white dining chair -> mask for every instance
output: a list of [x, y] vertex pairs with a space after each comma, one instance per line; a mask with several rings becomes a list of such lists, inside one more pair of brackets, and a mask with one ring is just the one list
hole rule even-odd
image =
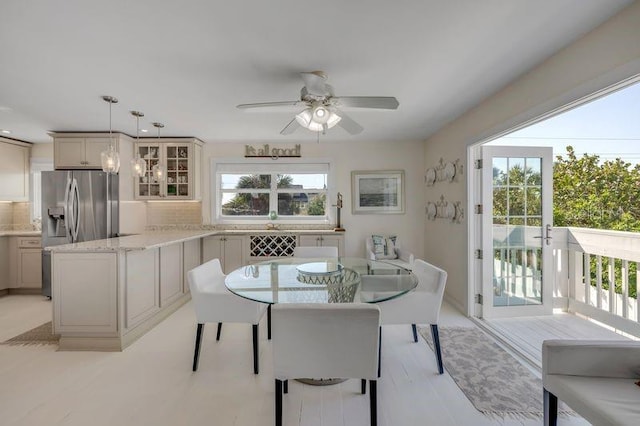
[[333, 246], [295, 246], [293, 256], [300, 258], [334, 258], [338, 257], [338, 248]]
[[[420, 259], [416, 259], [413, 264], [412, 272], [417, 276], [418, 284], [415, 290], [396, 298], [378, 303], [381, 313], [381, 325], [411, 324], [414, 342], [418, 341], [416, 324], [430, 324], [439, 374], [444, 374], [438, 328], [439, 315], [447, 278], [447, 272]], [[393, 275], [368, 276], [363, 274], [361, 288], [363, 292], [371, 291], [375, 292], [375, 280], [391, 280], [395, 279]]]
[[254, 373], [258, 374], [259, 370], [258, 355], [258, 325], [267, 308], [268, 305], [247, 300], [233, 294], [226, 288], [224, 283], [225, 277], [219, 259], [215, 258], [193, 269], [188, 272], [188, 280], [197, 321], [197, 325], [193, 365], [193, 371], [197, 371], [201, 342], [205, 323], [218, 323], [216, 342], [220, 339], [221, 331], [223, 322], [252, 324], [253, 340], [253, 355]]
[[298, 378], [321, 377], [344, 378], [361, 378], [361, 392], [366, 394], [366, 380], [369, 380], [370, 412], [370, 425], [377, 425], [377, 374], [380, 313], [379, 308], [374, 304], [335, 303], [337, 304], [277, 304], [272, 307], [273, 333], [273, 355], [275, 382], [275, 398], [276, 426], [282, 426], [282, 415], [283, 393], [288, 393], [288, 380]]

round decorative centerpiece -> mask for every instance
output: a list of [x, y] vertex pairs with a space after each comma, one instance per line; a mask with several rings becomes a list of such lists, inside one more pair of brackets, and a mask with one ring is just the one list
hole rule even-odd
[[339, 262], [323, 261], [306, 263], [297, 266], [296, 269], [298, 272], [298, 281], [309, 284], [316, 284], [325, 285], [337, 281], [344, 270], [344, 268]]
[[332, 261], [323, 261], [302, 264], [297, 266], [298, 275], [297, 280], [303, 283], [315, 285], [323, 285], [327, 287], [329, 303], [349, 303], [353, 302], [358, 285], [360, 282], [360, 276], [354, 269], [345, 268], [342, 264]]

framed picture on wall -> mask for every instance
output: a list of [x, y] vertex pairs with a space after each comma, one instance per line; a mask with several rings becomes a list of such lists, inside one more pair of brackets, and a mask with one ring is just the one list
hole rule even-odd
[[352, 183], [352, 214], [404, 214], [405, 210], [404, 179], [404, 170], [378, 170], [376, 171], [351, 171]]

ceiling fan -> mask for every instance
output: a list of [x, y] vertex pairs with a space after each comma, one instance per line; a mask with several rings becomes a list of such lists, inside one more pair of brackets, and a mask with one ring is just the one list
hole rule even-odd
[[327, 76], [323, 71], [300, 72], [305, 85], [301, 90], [300, 100], [244, 104], [236, 105], [240, 109], [260, 108], [269, 107], [305, 107], [279, 132], [284, 135], [291, 134], [301, 126], [312, 131], [325, 133], [329, 129], [337, 125], [353, 135], [362, 132], [363, 128], [340, 109], [341, 107], [352, 108], [397, 109], [400, 104], [395, 97], [354, 96], [338, 97], [334, 95], [333, 87], [327, 83]]

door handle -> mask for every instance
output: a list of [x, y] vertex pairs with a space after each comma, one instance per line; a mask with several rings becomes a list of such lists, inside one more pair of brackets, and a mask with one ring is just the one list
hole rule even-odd
[[76, 178], [73, 178], [71, 185], [71, 210], [73, 211], [72, 234], [72, 242], [77, 242], [79, 230], [80, 221], [79, 214], [79, 191]]
[[542, 236], [535, 236], [532, 238], [539, 239], [544, 239], [546, 244], [549, 245], [551, 244], [551, 241], [549, 241], [553, 238], [550, 236], [551, 231], [552, 231], [550, 223], [545, 226], [545, 230], [544, 233], [545, 233], [544, 237]]
[[547, 245], [549, 245], [551, 244], [551, 240], [552, 238], [550, 234], [551, 234], [552, 229], [550, 224], [547, 224], [545, 227], [545, 235], [544, 239]]
[[72, 234], [73, 218], [72, 216], [73, 214], [69, 205], [71, 194], [71, 179], [69, 176], [65, 187], [64, 209], [63, 213], [65, 218], [65, 232], [67, 240], [73, 243]]

